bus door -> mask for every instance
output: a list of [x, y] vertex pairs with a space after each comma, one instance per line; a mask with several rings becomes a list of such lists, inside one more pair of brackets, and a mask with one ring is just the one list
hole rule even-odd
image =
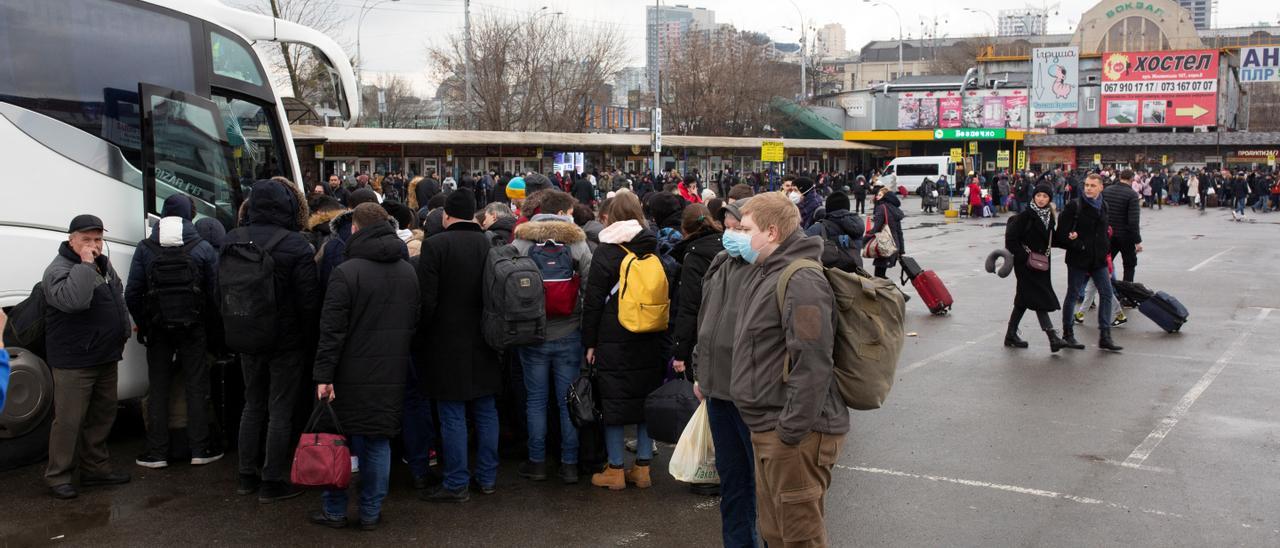
[[215, 103], [201, 97], [168, 88], [143, 83], [139, 85], [139, 95], [142, 101], [142, 155], [145, 210], [150, 218], [158, 218], [165, 199], [175, 194], [185, 194], [193, 198], [196, 216], [216, 218], [226, 226], [235, 226], [237, 209], [246, 191], [232, 177], [231, 148], [226, 136], [223, 119]]

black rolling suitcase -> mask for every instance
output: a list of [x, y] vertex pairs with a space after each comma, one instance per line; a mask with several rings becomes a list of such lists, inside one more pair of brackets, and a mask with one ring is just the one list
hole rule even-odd
[[1141, 313], [1158, 325], [1168, 333], [1178, 332], [1182, 326], [1187, 320], [1189, 315], [1186, 307], [1175, 298], [1164, 292], [1160, 291], [1141, 303], [1138, 308]]

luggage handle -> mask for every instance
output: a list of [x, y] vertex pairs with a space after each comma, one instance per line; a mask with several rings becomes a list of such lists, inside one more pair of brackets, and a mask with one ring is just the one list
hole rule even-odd
[[308, 433], [320, 434], [315, 429], [321, 416], [320, 413], [322, 409], [327, 410], [337, 432], [337, 434], [345, 436], [336, 414], [328, 400], [321, 399], [317, 403], [303, 432]]

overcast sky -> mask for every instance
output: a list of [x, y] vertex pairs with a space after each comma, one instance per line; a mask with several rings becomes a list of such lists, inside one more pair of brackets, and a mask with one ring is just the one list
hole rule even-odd
[[[380, 72], [397, 73], [410, 79], [420, 95], [435, 92], [425, 53], [426, 48], [463, 26], [463, 0], [369, 0], [377, 6], [366, 16], [361, 37], [367, 82]], [[740, 29], [764, 32], [779, 41], [797, 42], [800, 34], [795, 30], [802, 16], [810, 28], [838, 22], [846, 29], [846, 48], [856, 51], [870, 40], [897, 38], [899, 21], [891, 9], [855, 0], [682, 0], [672, 2], [664, 0], [663, 5], [678, 4], [713, 9], [718, 23], [730, 23]], [[956, 36], [990, 33], [998, 10], [1050, 6], [1049, 33], [1072, 32], [1082, 13], [1098, 3], [1094, 0], [1062, 0], [1058, 2], [1015, 0], [890, 0], [900, 14], [903, 34], [919, 38], [924, 21], [931, 28], [936, 17], [939, 35]], [[645, 8], [653, 3], [639, 0], [478, 0], [472, 2], [473, 15], [485, 11], [520, 17], [559, 12], [568, 24], [579, 26], [618, 25], [625, 35], [632, 65], [643, 66], [645, 50]], [[1251, 0], [1219, 0], [1215, 27], [1245, 26], [1259, 23], [1276, 24], [1280, 17], [1280, 6], [1271, 5], [1261, 10]], [[340, 40], [355, 48], [355, 24], [363, 0], [335, 0], [349, 22]], [[968, 7], [988, 12], [992, 16], [963, 10]]]

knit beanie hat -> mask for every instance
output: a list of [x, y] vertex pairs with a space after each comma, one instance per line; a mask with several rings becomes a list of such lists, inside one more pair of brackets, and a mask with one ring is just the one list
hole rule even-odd
[[446, 214], [457, 219], [470, 220], [474, 217], [476, 209], [476, 201], [472, 192], [464, 191], [455, 191], [450, 193], [446, 197], [444, 209]]
[[507, 197], [514, 200], [526, 198], [526, 183], [523, 177], [514, 177], [507, 183], [505, 192]]
[[846, 194], [842, 192], [835, 192], [828, 196], [825, 202], [825, 208], [827, 212], [832, 212], [840, 210], [849, 210], [851, 206], [851, 202]]

